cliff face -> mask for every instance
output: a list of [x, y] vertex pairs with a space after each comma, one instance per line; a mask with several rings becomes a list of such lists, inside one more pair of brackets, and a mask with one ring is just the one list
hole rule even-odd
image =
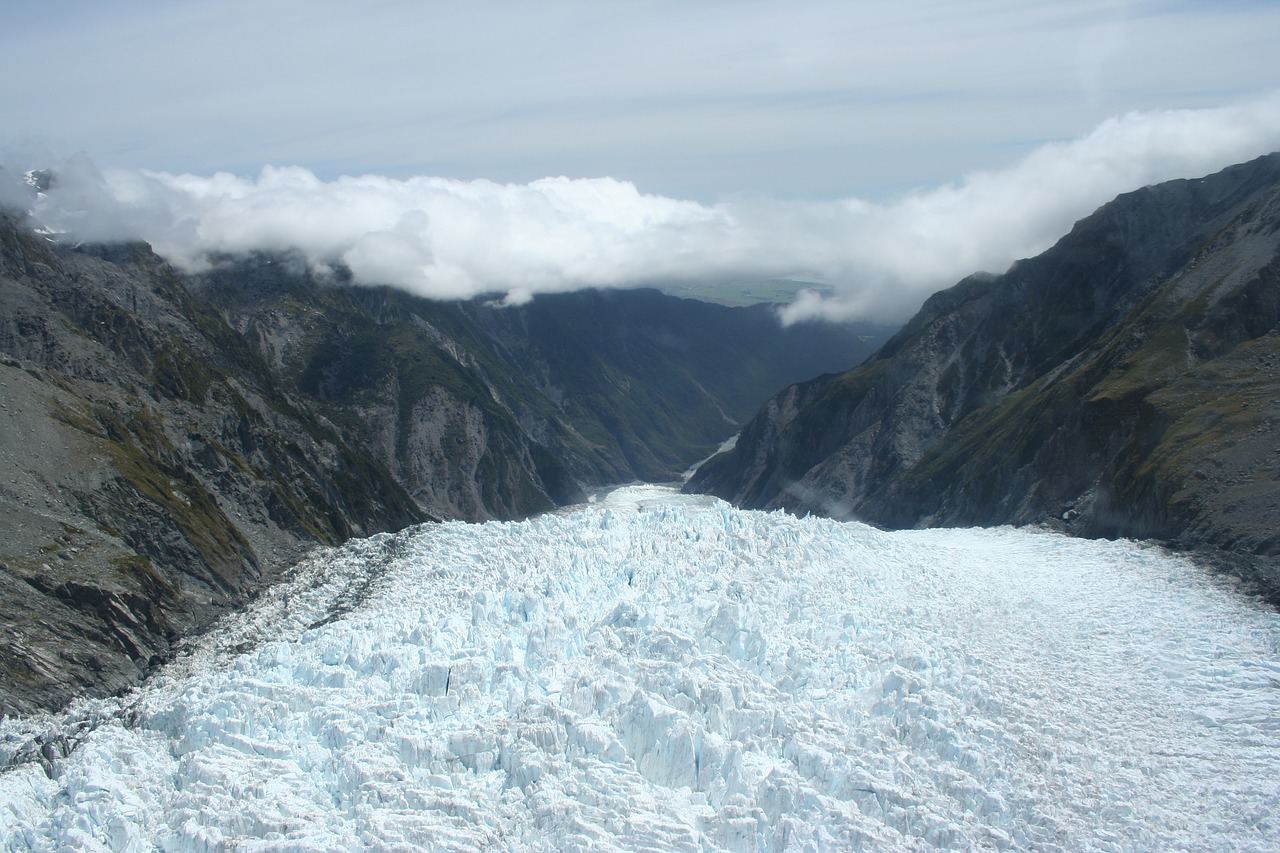
[[245, 600], [310, 547], [441, 517], [472, 519], [519, 517], [579, 499], [587, 488], [621, 480], [668, 478], [705, 455], [774, 390], [800, 377], [856, 361], [872, 348], [863, 338], [875, 330], [833, 329], [805, 341], [779, 328], [769, 309], [729, 309], [646, 292], [568, 294], [513, 309], [429, 302], [393, 291], [317, 281], [283, 257], [230, 260], [200, 278], [180, 276], [143, 245], [60, 248], [11, 216], [0, 216], [0, 643], [0, 712], [55, 706], [81, 693], [106, 693], [129, 687], [180, 638]]
[[1121, 196], [1081, 222], [1053, 248], [999, 276], [976, 275], [931, 298], [900, 332], [858, 368], [789, 387], [771, 400], [746, 426], [735, 449], [703, 465], [688, 489], [713, 493], [747, 507], [777, 507], [864, 519], [887, 527], [1052, 522], [1080, 535], [1154, 537], [1182, 546], [1210, 545], [1258, 554], [1280, 554], [1280, 268], [1280, 155], [1271, 155], [1199, 180], [1170, 182]]

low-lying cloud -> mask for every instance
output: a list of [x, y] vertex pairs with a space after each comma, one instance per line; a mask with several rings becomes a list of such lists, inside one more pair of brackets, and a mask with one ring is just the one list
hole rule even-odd
[[536, 294], [592, 287], [624, 287], [673, 281], [720, 281], [788, 277], [824, 283], [830, 293], [808, 292], [782, 312], [785, 320], [864, 318], [901, 321], [930, 294], [977, 270], [998, 271], [1051, 245], [1072, 223], [1121, 192], [1176, 177], [1194, 177], [1280, 148], [1280, 92], [1259, 99], [1216, 109], [1132, 113], [1109, 120], [1081, 139], [1043, 145], [1007, 168], [970, 174], [952, 183], [882, 203], [853, 198], [827, 201], [729, 200], [711, 204], [647, 194], [625, 180], [554, 177], [516, 185], [421, 176], [402, 180], [370, 175], [323, 180], [302, 167], [267, 167], [254, 179], [223, 173], [208, 176], [94, 167], [85, 157], [58, 164], [56, 185], [36, 203], [35, 214], [45, 225], [80, 240], [142, 239], [183, 269], [201, 269], [214, 255], [262, 250], [295, 250], [318, 268], [342, 263], [360, 283], [393, 285], [424, 296], [447, 299], [497, 292], [518, 303]]

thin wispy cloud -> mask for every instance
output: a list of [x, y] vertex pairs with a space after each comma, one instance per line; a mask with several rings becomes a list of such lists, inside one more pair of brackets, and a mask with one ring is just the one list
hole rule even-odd
[[45, 225], [81, 240], [143, 239], [178, 266], [198, 270], [216, 256], [254, 251], [298, 251], [316, 268], [343, 264], [364, 284], [389, 284], [427, 297], [450, 299], [497, 292], [518, 303], [535, 294], [594, 287], [789, 277], [822, 282], [831, 294], [808, 293], [783, 312], [788, 321], [820, 318], [902, 320], [930, 294], [977, 270], [1002, 271], [1013, 261], [1045, 250], [1077, 220], [1119, 193], [1157, 181], [1200, 175], [1280, 148], [1280, 92], [1222, 108], [1131, 113], [1108, 120], [1082, 138], [1043, 145], [1004, 168], [973, 173], [947, 184], [881, 203], [854, 198], [825, 201], [742, 199], [711, 204], [647, 193], [626, 180], [555, 177], [520, 183], [367, 175], [324, 180], [301, 167], [268, 167], [252, 178], [223, 173], [207, 176], [126, 169], [97, 169], [84, 157], [61, 163], [56, 185], [34, 208]]

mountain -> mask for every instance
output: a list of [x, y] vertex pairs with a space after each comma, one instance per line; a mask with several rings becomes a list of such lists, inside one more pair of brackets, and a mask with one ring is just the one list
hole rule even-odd
[[11, 218], [0, 219], [0, 501], [5, 533], [0, 542], [0, 698], [8, 709], [57, 704], [83, 692], [100, 693], [126, 688], [179, 637], [243, 602], [271, 574], [300, 555], [306, 543], [329, 543], [411, 524], [428, 517], [384, 467], [277, 382], [268, 367], [216, 312], [192, 296], [172, 270], [142, 245], [61, 250]]
[[4, 517], [0, 556], [0, 713], [56, 706], [75, 696], [123, 690], [174, 649], [175, 643], [244, 603], [309, 549], [437, 518], [517, 518], [579, 499], [590, 488], [619, 480], [670, 478], [706, 455], [771, 393], [803, 376], [855, 362], [871, 349], [876, 330], [832, 327], [819, 334], [781, 329], [768, 306], [733, 310], [647, 292], [567, 294], [508, 309], [476, 303], [434, 303], [386, 289], [354, 287], [335, 274], [322, 281], [287, 257], [228, 258], [200, 277], [180, 275], [143, 244], [72, 247], [35, 232], [21, 214], [0, 214], [0, 510]]
[[1277, 555], [1280, 546], [1280, 153], [1197, 180], [1173, 181], [1122, 195], [1079, 223], [1051, 249], [998, 275], [975, 275], [932, 297], [904, 328], [859, 367], [790, 386], [768, 402], [744, 428], [735, 448], [703, 464], [687, 486], [750, 507], [777, 507], [864, 519], [887, 527], [1053, 523], [1081, 536], [1158, 538], [1180, 547], [1212, 546], [1238, 554]]
[[856, 363], [885, 333], [873, 326], [780, 327], [772, 305], [735, 308], [668, 296], [653, 290], [591, 291], [539, 296], [523, 306], [500, 307], [485, 299], [447, 303], [425, 300], [394, 289], [350, 286], [341, 275], [319, 279], [295, 259], [260, 255], [228, 262], [192, 281], [193, 289], [232, 324], [286, 385], [307, 397], [350, 437], [373, 450], [425, 510], [441, 517], [510, 518], [581, 500], [591, 488], [635, 479], [654, 481], [677, 479], [689, 465], [707, 456], [775, 390], [819, 370]]

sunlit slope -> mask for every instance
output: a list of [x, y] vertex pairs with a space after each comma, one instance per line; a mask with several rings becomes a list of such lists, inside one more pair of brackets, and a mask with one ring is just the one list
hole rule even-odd
[[587, 507], [517, 523], [444, 524], [357, 542], [319, 557], [135, 696], [78, 712], [102, 721], [72, 751], [53, 741], [53, 762], [35, 760], [28, 735], [47, 721], [7, 722], [5, 749], [33, 758], [0, 775], [0, 841], [16, 850], [98, 842], [212, 849], [257, 840], [270, 850], [407, 844], [439, 849], [907, 849], [986, 846], [1049, 849], [1273, 849], [1280, 838], [1274, 807], [1280, 790], [1280, 618], [1189, 563], [1150, 547], [1007, 529], [886, 533], [861, 525], [737, 510], [717, 501], [638, 486]]

